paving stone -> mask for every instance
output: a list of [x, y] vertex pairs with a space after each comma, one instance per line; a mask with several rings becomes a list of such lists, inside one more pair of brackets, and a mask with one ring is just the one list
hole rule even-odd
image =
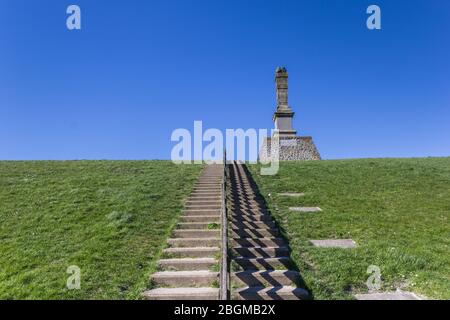
[[290, 212], [291, 211], [298, 212], [318, 212], [322, 211], [321, 208], [317, 207], [289, 207]]
[[309, 240], [309, 242], [313, 245], [317, 247], [334, 248], [353, 248], [357, 246], [355, 242], [351, 239], [326, 239], [322, 240]]
[[358, 300], [422, 300], [417, 295], [411, 292], [401, 291], [402, 290], [398, 290], [395, 292], [380, 292], [374, 293], [360, 294], [356, 294], [355, 297]]
[[304, 193], [294, 193], [289, 192], [285, 193], [278, 193], [279, 196], [294, 197], [301, 197], [305, 195]]

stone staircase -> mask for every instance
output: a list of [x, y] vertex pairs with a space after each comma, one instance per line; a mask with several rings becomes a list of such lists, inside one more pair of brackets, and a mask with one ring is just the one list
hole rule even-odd
[[255, 184], [244, 165], [233, 163], [230, 167], [228, 218], [230, 222], [229, 232], [231, 253], [231, 298], [242, 300], [288, 300], [307, 299], [309, 295], [306, 290], [298, 287], [301, 279], [290, 258], [290, 249], [284, 239], [280, 237], [279, 231], [268, 212]]
[[214, 300], [219, 299], [219, 269], [221, 240], [220, 235], [220, 225], [222, 198], [223, 165], [208, 165], [204, 169], [189, 198], [185, 205], [185, 209], [176, 228], [168, 242], [168, 248], [164, 249], [162, 258], [158, 263], [158, 272], [154, 273], [151, 279], [153, 288], [144, 292], [143, 297], [149, 300]]
[[[231, 298], [243, 300], [293, 300], [310, 298], [308, 292], [299, 286], [301, 278], [290, 258], [290, 248], [280, 235], [277, 227], [269, 213], [255, 184], [244, 165], [233, 163], [229, 168], [227, 201], [228, 205], [228, 226], [230, 267]], [[221, 218], [223, 165], [208, 165], [204, 169], [189, 198], [179, 222], [167, 241], [168, 245], [158, 263], [158, 271], [152, 275], [152, 289], [144, 292], [143, 297], [150, 300], [219, 300], [219, 278], [221, 243], [220, 224]]]

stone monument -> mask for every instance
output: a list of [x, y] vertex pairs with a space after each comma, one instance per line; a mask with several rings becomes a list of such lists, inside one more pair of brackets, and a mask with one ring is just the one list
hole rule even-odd
[[297, 131], [293, 129], [292, 122], [294, 113], [288, 104], [288, 74], [285, 67], [277, 67], [275, 75], [277, 106], [273, 116], [273, 120], [275, 124], [275, 129], [272, 137], [265, 138], [262, 144], [259, 155], [260, 161], [270, 161], [277, 158], [282, 161], [285, 160], [321, 160], [320, 155], [311, 137], [305, 137], [297, 136]]

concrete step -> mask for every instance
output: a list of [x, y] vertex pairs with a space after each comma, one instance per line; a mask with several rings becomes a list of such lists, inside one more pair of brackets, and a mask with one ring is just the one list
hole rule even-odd
[[257, 199], [258, 199], [258, 195], [255, 193], [250, 191], [242, 190], [244, 191], [238, 190], [231, 190], [229, 194], [229, 195], [231, 198], [233, 200], [237, 202], [242, 201], [253, 201]]
[[206, 199], [202, 199], [196, 200], [198, 199], [191, 200], [191, 199], [185, 202], [188, 207], [191, 206], [196, 206], [194, 205], [203, 206], [211, 206], [209, 205], [217, 206], [221, 206], [221, 199], [211, 199], [213, 200]]
[[182, 223], [191, 222], [197, 222], [214, 223], [212, 222], [219, 223], [220, 221], [220, 215], [218, 214], [216, 215], [199, 215], [201, 216], [194, 215], [182, 216], [179, 221]]
[[219, 273], [210, 271], [200, 270], [202, 271], [167, 271], [157, 272], [152, 275], [151, 280], [157, 286], [176, 287], [204, 287], [211, 286], [218, 282], [219, 277]]
[[241, 300], [294, 300], [309, 299], [309, 293], [304, 289], [291, 286], [281, 286], [279, 287], [247, 287], [238, 289], [234, 291], [232, 295], [234, 299]]
[[222, 190], [222, 186], [219, 184], [198, 184], [194, 186], [194, 191], [210, 191], [221, 192]]
[[292, 267], [292, 260], [288, 257], [264, 258], [251, 258], [237, 257], [232, 260], [245, 270], [271, 270], [288, 269]]
[[262, 213], [268, 213], [267, 209], [263, 206], [259, 205], [249, 205], [242, 203], [240, 205], [236, 206], [229, 206], [229, 208], [233, 211], [237, 213], [249, 214]]
[[237, 204], [253, 204], [262, 206], [265, 204], [261, 200], [254, 196], [251, 196], [247, 194], [245, 195], [235, 195], [231, 197], [232, 199], [230, 200], [234, 200]]
[[238, 183], [234, 185], [238, 185], [238, 186], [242, 184], [243, 185], [252, 185], [252, 184], [246, 175], [246, 173], [242, 172], [240, 176], [232, 177], [231, 180], [233, 182], [238, 182]]
[[221, 213], [221, 209], [187, 209], [183, 211], [182, 216], [202, 216], [220, 215]]
[[168, 245], [171, 247], [177, 248], [182, 247], [219, 247], [221, 243], [221, 239], [217, 237], [213, 238], [172, 238], [167, 240]]
[[238, 189], [232, 188], [229, 193], [231, 197], [236, 200], [240, 199], [244, 200], [248, 200], [253, 199], [258, 197], [258, 194], [251, 189]]
[[222, 201], [220, 193], [215, 195], [192, 195], [190, 196], [188, 201]]
[[257, 204], [262, 205], [264, 205], [262, 201], [255, 196], [251, 196], [247, 194], [248, 195], [236, 195], [232, 196], [230, 200], [237, 203], [242, 202], [248, 202]]
[[176, 238], [209, 238], [220, 237], [220, 230], [218, 229], [211, 230], [197, 229], [190, 230], [186, 229], [178, 229], [173, 231], [173, 237]]
[[191, 193], [189, 200], [202, 199], [206, 199], [204, 200], [211, 199], [220, 199], [221, 201], [221, 193], [217, 192], [194, 192], [196, 193]]
[[230, 216], [231, 218], [232, 219], [238, 221], [273, 221], [273, 219], [271, 215], [262, 213], [258, 214], [237, 214], [232, 212]]
[[221, 185], [222, 183], [222, 179], [211, 179], [207, 178], [209, 179], [201, 179], [194, 185], [201, 185], [208, 184]]
[[222, 185], [218, 183], [205, 183], [207, 184], [201, 183], [199, 183], [194, 185], [194, 190], [200, 189], [209, 190], [222, 190]]
[[249, 216], [237, 215], [230, 214], [231, 221], [234, 223], [245, 222], [273, 222], [273, 220], [272, 216], [268, 215]]
[[237, 205], [229, 205], [229, 207], [232, 211], [237, 212], [242, 212], [244, 213], [249, 212], [251, 213], [256, 211], [257, 212], [262, 212], [267, 213], [267, 211], [265, 207], [260, 205], [253, 204], [249, 204], [241, 202]]
[[263, 207], [257, 208], [252, 208], [243, 206], [229, 205], [228, 206], [228, 207], [234, 214], [239, 215], [252, 215], [269, 214], [268, 210], [267, 209]]
[[215, 223], [205, 222], [183, 222], [177, 224], [177, 229], [189, 230], [196, 229], [208, 229], [208, 227], [210, 227]]
[[237, 215], [252, 215], [269, 214], [269, 213], [265, 208], [261, 207], [256, 207], [246, 206], [242, 205], [238, 207], [228, 205], [228, 207], [230, 210], [232, 212]]
[[192, 193], [189, 195], [212, 195], [221, 196], [222, 192], [222, 190], [220, 189], [194, 189]]
[[266, 210], [267, 209], [262, 207], [258, 208], [255, 208], [247, 207], [243, 205], [235, 206], [237, 205], [232, 205], [228, 204], [228, 208], [231, 209], [229, 210], [236, 214], [245, 214], [249, 215], [260, 214], [266, 214], [270, 213]]
[[245, 188], [254, 187], [254, 184], [253, 184], [247, 180], [238, 178], [238, 179], [233, 178], [232, 177], [231, 182], [234, 188], [240, 188], [247, 187]]
[[230, 191], [231, 191], [231, 195], [235, 195], [256, 196], [256, 192], [251, 188], [248, 187], [244, 188], [232, 187]]
[[[257, 203], [252, 197], [247, 197], [247, 196], [245, 197], [229, 197], [230, 201], [231, 204], [238, 207], [239, 205], [243, 205], [247, 203], [245, 202], [252, 202]], [[263, 204], [259, 203], [258, 204], [261, 206], [263, 206]]]
[[204, 270], [208, 270], [212, 267], [217, 264], [217, 260], [214, 258], [174, 258], [172, 259], [160, 259], [158, 262], [158, 266], [159, 270], [164, 271], [185, 271]]
[[249, 258], [258, 258], [288, 256], [290, 251], [288, 247], [284, 246], [285, 247], [233, 247], [232, 249], [238, 257], [239, 256]]
[[[210, 186], [202, 187], [197, 187], [199, 186], [193, 188], [195, 189], [190, 193], [193, 194], [195, 193], [200, 194], [211, 194], [219, 195], [222, 193], [222, 189], [220, 185], [216, 188], [211, 189]], [[202, 190], [203, 189], [205, 190]]]
[[239, 182], [239, 185], [237, 185], [233, 186], [232, 191], [233, 192], [240, 192], [244, 193], [245, 192], [252, 193], [256, 193], [256, 191], [253, 186], [243, 183]]
[[187, 288], [159, 288], [145, 291], [143, 294], [143, 298], [147, 300], [219, 300], [219, 289], [207, 287], [208, 288], [193, 288], [189, 287]]
[[197, 258], [212, 257], [216, 257], [220, 252], [220, 247], [177, 247], [175, 248], [167, 248], [163, 250], [163, 256], [166, 258]]
[[191, 194], [191, 196], [195, 195], [216, 196], [221, 196], [221, 189], [219, 190], [214, 190], [207, 189], [203, 190], [194, 190]]
[[244, 193], [232, 193], [228, 195], [230, 196], [229, 197], [232, 202], [237, 205], [238, 204], [242, 202], [244, 203], [247, 202], [256, 201], [257, 197], [256, 194]]
[[270, 271], [247, 271], [235, 272], [230, 274], [230, 279], [235, 286], [244, 287], [258, 287], [281, 286], [295, 286], [300, 280], [300, 276], [297, 271], [285, 270], [274, 270]]
[[194, 186], [193, 192], [194, 191], [195, 193], [204, 192], [212, 192], [217, 193], [222, 192], [222, 190], [221, 186]]
[[252, 194], [253, 195], [257, 195], [257, 191], [247, 186], [245, 188], [241, 188], [237, 186], [233, 185], [227, 190], [230, 190], [230, 195], [236, 195], [241, 194], [248, 195]]
[[243, 238], [257, 238], [272, 237], [276, 237], [279, 235], [279, 231], [276, 229], [237, 229], [233, 228], [231, 231], [231, 236], [234, 238], [242, 237]]
[[233, 247], [270, 247], [285, 246], [286, 244], [283, 238], [234, 238], [230, 240]]
[[247, 228], [256, 229], [260, 229], [275, 228], [276, 227], [274, 222], [270, 221], [254, 221], [250, 222], [246, 221], [238, 221], [233, 219], [231, 222], [232, 227], [235, 228], [241, 228], [243, 229]]
[[236, 200], [240, 199], [245, 200], [253, 200], [259, 198], [259, 195], [251, 189], [241, 189], [231, 188], [229, 194], [232, 198]]
[[261, 213], [265, 214], [269, 214], [268, 210], [264, 207], [263, 206], [257, 207], [246, 206], [243, 204], [235, 205], [237, 204], [231, 205], [233, 204], [228, 204], [228, 208], [236, 214], [261, 214]]
[[187, 203], [185, 206], [186, 211], [201, 210], [220, 210], [221, 208], [221, 204], [220, 202], [216, 204], [197, 204]]
[[237, 190], [251, 190], [249, 191], [254, 192], [256, 187], [253, 184], [246, 182], [241, 181], [234, 185], [234, 189]]

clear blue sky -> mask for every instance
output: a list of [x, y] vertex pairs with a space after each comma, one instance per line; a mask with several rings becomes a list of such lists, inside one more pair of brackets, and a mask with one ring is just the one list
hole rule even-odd
[[[0, 159], [168, 159], [174, 143], [169, 140], [173, 129], [192, 128], [194, 120], [202, 120], [206, 128], [273, 128], [271, 118], [275, 107], [274, 70], [279, 65], [287, 66], [290, 77], [289, 103], [297, 114], [293, 124], [301, 135], [311, 135], [324, 158], [450, 156], [450, 1], [446, 0], [362, 0], [254, 1], [244, 0], [159, 1], [49, 0], [0, 0]], [[382, 31], [371, 31], [366, 28], [366, 7], [371, 4], [380, 5], [382, 12]], [[66, 30], [66, 7], [71, 4], [80, 5], [82, 12], [82, 31]]]

